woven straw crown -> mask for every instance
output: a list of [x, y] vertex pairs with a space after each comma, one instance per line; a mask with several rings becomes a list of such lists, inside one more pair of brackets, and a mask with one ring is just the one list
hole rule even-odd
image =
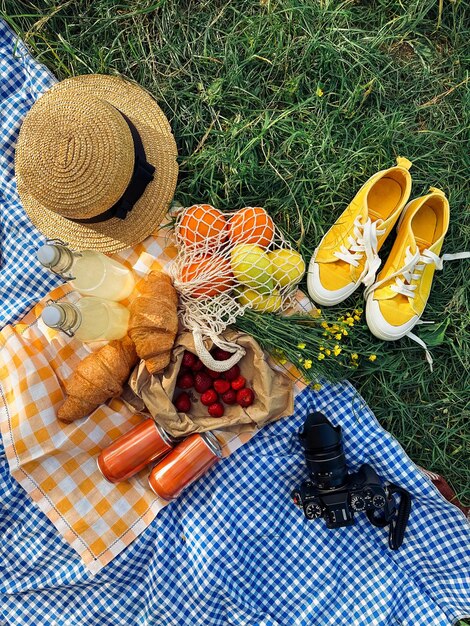
[[[167, 120], [152, 97], [139, 86], [121, 78], [98, 75], [87, 75], [64, 80], [47, 92], [32, 106], [21, 127], [15, 156], [15, 167], [18, 189], [23, 205], [35, 225], [46, 235], [63, 239], [75, 248], [113, 251], [136, 244], [157, 229], [172, 199], [177, 179], [176, 146]], [[147, 161], [156, 168], [154, 177], [124, 220], [114, 217], [98, 223], [79, 223], [72, 221], [94, 218], [111, 208], [123, 195], [133, 176], [135, 157], [133, 138], [129, 123], [133, 125], [141, 139]]]
[[25, 120], [22, 130], [22, 141], [18, 143], [16, 166], [33, 197], [46, 207], [68, 218], [91, 218], [109, 208], [121, 197], [131, 178], [134, 164], [134, 149], [130, 129], [121, 114], [109, 104], [91, 96], [64, 94], [51, 92], [49, 97], [43, 97]]

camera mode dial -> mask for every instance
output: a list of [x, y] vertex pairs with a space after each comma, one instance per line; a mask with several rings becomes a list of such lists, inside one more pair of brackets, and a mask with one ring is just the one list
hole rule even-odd
[[364, 498], [358, 495], [354, 494], [351, 498], [351, 504], [352, 508], [356, 511], [361, 511], [365, 510], [366, 506], [366, 502], [365, 502]]
[[383, 495], [378, 494], [374, 496], [372, 502], [375, 508], [383, 508], [385, 505], [386, 501]]
[[304, 513], [305, 511], [305, 516], [309, 519], [313, 519], [321, 517], [322, 513], [322, 510], [320, 505], [315, 503], [309, 503], [305, 505]]

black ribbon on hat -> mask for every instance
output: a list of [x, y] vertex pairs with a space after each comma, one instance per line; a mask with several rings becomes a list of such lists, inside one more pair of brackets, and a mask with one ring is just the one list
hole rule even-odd
[[155, 167], [147, 162], [145, 152], [141, 138], [134, 124], [120, 111], [131, 132], [133, 140], [135, 157], [133, 174], [127, 187], [122, 195], [119, 199], [113, 206], [102, 213], [87, 219], [70, 219], [74, 222], [88, 224], [91, 223], [99, 223], [115, 217], [124, 220], [133, 207], [143, 194], [147, 186], [154, 178]]

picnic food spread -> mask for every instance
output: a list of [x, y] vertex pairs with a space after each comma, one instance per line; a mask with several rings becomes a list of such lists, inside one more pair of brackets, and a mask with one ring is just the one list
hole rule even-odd
[[[140, 400], [156, 422], [146, 420], [117, 439], [99, 456], [99, 470], [112, 482], [128, 479], [166, 452], [170, 459], [156, 468], [149, 479], [152, 490], [171, 499], [181, 492], [169, 478], [177, 466], [190, 483], [217, 458], [213, 436], [207, 435], [212, 420], [221, 420], [219, 428], [239, 422], [241, 413], [263, 405], [259, 419], [264, 421], [278, 417], [286, 402], [270, 410], [263, 385], [254, 390], [253, 361], [248, 382], [239, 366], [251, 348], [223, 333], [248, 309], [264, 314], [281, 313], [293, 307], [297, 286], [306, 272], [303, 257], [291, 247], [264, 208], [247, 206], [227, 214], [206, 203], [179, 210], [174, 227], [177, 256], [164, 271], [152, 271], [137, 284], [131, 270], [99, 251], [118, 248], [110, 239], [125, 228], [124, 246], [140, 235], [145, 224], [146, 199], [156, 171], [146, 154], [157, 164], [161, 156], [138, 130], [140, 110], [124, 108], [116, 81], [97, 76], [66, 80], [43, 96], [32, 108], [23, 125], [17, 147], [16, 166], [19, 192], [34, 222], [54, 238], [37, 250], [38, 262], [66, 280], [82, 296], [77, 302], [48, 302], [40, 317], [46, 326], [83, 341], [113, 340], [86, 357], [64, 383], [67, 398], [58, 411], [59, 420], [69, 423], [89, 415], [98, 405], [122, 394], [127, 381], [135, 397], [126, 392], [131, 406]], [[325, 235], [311, 258], [306, 282], [312, 299], [325, 306], [337, 305], [363, 284], [367, 287], [366, 317], [373, 333], [386, 340], [407, 335], [419, 319], [428, 297], [434, 268], [440, 266], [439, 254], [449, 219], [448, 203], [442, 191], [433, 189], [430, 194], [407, 205], [411, 190], [410, 161], [398, 156], [397, 165], [372, 176]], [[90, 170], [93, 159], [107, 159], [106, 179], [92, 189], [72, 175], [81, 158]], [[378, 251], [398, 221], [398, 239], [377, 281], [375, 276], [380, 264]], [[52, 144], [59, 146], [58, 156], [36, 173], [32, 154], [46, 154]], [[175, 347], [179, 331], [191, 330], [194, 343]], [[93, 241], [95, 245], [76, 251], [64, 242], [64, 237], [80, 244]], [[153, 186], [154, 192], [164, 198], [170, 187]], [[410, 312], [397, 307], [398, 297], [409, 303]], [[104, 140], [106, 132], [119, 139], [119, 143]], [[140, 359], [145, 369], [131, 371]], [[83, 141], [87, 141], [87, 152], [78, 153]], [[181, 435], [188, 438], [172, 447]], [[173, 487], [161, 487], [167, 478]], [[150, 106], [145, 98], [137, 104]], [[87, 139], [92, 129], [93, 141]]]

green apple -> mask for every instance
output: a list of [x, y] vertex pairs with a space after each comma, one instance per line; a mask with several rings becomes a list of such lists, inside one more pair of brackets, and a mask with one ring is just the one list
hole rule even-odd
[[249, 306], [256, 311], [261, 312], [276, 312], [282, 307], [282, 299], [278, 290], [274, 289], [269, 295], [263, 295], [255, 290], [247, 288], [241, 288], [238, 297], [238, 301], [244, 306]]
[[270, 294], [274, 287], [274, 282], [272, 278], [272, 270], [271, 263], [266, 252], [260, 247], [254, 244], [239, 244], [232, 249], [231, 256], [231, 264], [233, 275], [238, 282], [253, 289], [263, 294]]
[[288, 249], [278, 249], [268, 253], [268, 257], [272, 266], [272, 276], [281, 288], [297, 284], [301, 279], [305, 272], [305, 263], [301, 255], [296, 251]]

